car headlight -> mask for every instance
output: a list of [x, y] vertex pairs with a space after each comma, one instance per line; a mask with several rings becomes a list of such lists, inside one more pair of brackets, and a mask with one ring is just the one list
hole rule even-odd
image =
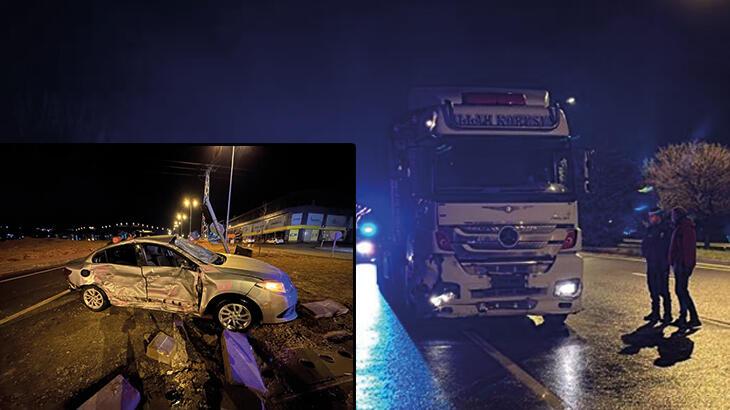
[[580, 279], [572, 279], [566, 280], [559, 281], [555, 283], [554, 292], [554, 296], [561, 297], [574, 298], [580, 295], [581, 289], [581, 284]]
[[259, 287], [276, 293], [286, 293], [285, 287], [283, 283], [282, 282], [274, 281], [265, 281], [255, 284]]

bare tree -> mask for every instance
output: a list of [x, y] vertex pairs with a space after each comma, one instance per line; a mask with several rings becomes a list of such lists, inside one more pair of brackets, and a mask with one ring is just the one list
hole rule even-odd
[[680, 205], [695, 215], [702, 230], [705, 248], [709, 248], [710, 234], [719, 218], [730, 213], [730, 150], [721, 144], [701, 143], [686, 143], [661, 147], [653, 159], [645, 162], [643, 172], [646, 182], [654, 187], [659, 196], [661, 206], [666, 209]]

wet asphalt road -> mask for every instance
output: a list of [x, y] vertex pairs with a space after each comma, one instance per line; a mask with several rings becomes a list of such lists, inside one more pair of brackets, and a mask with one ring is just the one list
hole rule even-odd
[[[648, 327], [642, 319], [650, 310], [643, 262], [585, 254], [583, 311], [570, 317], [564, 329], [552, 330], [542, 326], [540, 318], [513, 318], [433, 321], [414, 329], [404, 327], [377, 290], [374, 265], [358, 265], [356, 276], [357, 408], [543, 408], [560, 407], [581, 409], [650, 408], [730, 408], [730, 302], [730, 268], [697, 268], [691, 279], [690, 289], [705, 326], [691, 334], [680, 334], [675, 327]], [[679, 306], [675, 297], [673, 302], [675, 317]], [[523, 369], [527, 377], [515, 377]], [[494, 355], [507, 360], [500, 363]]]

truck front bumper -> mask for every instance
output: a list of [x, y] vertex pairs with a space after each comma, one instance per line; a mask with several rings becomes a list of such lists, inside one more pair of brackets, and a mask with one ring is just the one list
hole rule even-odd
[[[431, 317], [454, 318], [478, 316], [508, 316], [531, 315], [572, 314], [582, 310], [583, 279], [582, 274], [583, 262], [581, 257], [575, 253], [565, 253], [558, 255], [554, 264], [546, 273], [529, 275], [527, 282], [528, 288], [533, 289], [538, 293], [528, 295], [476, 297], [481, 291], [490, 289], [489, 279], [468, 274], [461, 269], [453, 269], [445, 268], [441, 279], [446, 282], [455, 282], [461, 285], [460, 297], [432, 308]], [[560, 281], [579, 278], [581, 285], [581, 290], [577, 297], [568, 298], [555, 296], [555, 284]]]

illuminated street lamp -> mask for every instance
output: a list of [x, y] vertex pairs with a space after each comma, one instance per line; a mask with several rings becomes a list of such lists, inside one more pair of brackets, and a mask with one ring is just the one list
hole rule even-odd
[[575, 105], [576, 103], [576, 99], [573, 97], [568, 97], [565, 102], [570, 105]]
[[188, 207], [189, 209], [189, 216], [190, 214], [189, 223], [189, 234], [191, 234], [192, 230], [192, 211], [193, 207], [197, 207], [198, 203], [197, 199], [193, 199], [192, 202], [190, 199], [186, 198], [185, 200], [184, 198], [184, 206]]

